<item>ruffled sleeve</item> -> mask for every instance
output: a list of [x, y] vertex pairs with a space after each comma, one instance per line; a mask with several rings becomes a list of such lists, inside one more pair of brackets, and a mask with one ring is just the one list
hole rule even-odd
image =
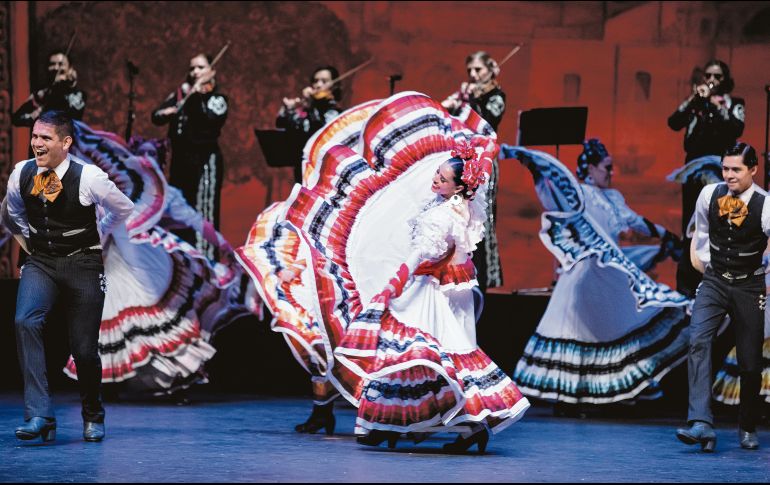
[[471, 254], [483, 237], [485, 230], [486, 213], [483, 198], [465, 203], [454, 205], [450, 202], [445, 202], [424, 212], [413, 221], [413, 228], [412, 249], [419, 254], [421, 260], [436, 260], [442, 258], [453, 247], [457, 253]]
[[412, 252], [416, 254], [421, 261], [430, 260], [438, 260], [446, 254], [452, 244], [452, 238], [454, 221], [451, 213], [445, 209], [442, 205], [426, 211], [413, 221], [412, 246]]
[[473, 252], [484, 237], [486, 233], [487, 215], [487, 203], [485, 199], [486, 189], [486, 185], [483, 185], [477, 192], [477, 196], [468, 203], [468, 219], [463, 230], [465, 237], [457, 246], [459, 250], [469, 253]]
[[616, 208], [623, 224], [629, 229], [647, 236], [651, 236], [652, 234], [650, 229], [642, 216], [631, 209], [627, 204], [622, 194], [618, 191], [614, 189], [606, 189], [604, 192], [609, 200]]

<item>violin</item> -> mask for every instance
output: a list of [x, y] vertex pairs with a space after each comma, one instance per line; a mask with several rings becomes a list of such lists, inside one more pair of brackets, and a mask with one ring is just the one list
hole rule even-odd
[[334, 96], [331, 89], [325, 87], [317, 90], [314, 89], [311, 97], [316, 101], [323, 100], [333, 100]]
[[524, 44], [522, 43], [514, 46], [508, 54], [499, 63], [492, 61], [493, 65], [489, 68], [489, 72], [481, 79], [477, 82], [466, 82], [462, 84], [460, 90], [451, 95], [441, 104], [448, 108], [462, 102], [467, 102], [472, 98], [478, 98], [488, 93], [499, 86], [497, 79], [500, 73], [502, 66], [522, 48]]
[[[366, 61], [340, 75], [340, 76], [328, 82], [321, 88], [316, 88], [309, 86], [302, 90], [302, 102], [308, 107], [310, 101], [331, 100], [335, 99], [332, 89], [335, 84], [345, 79], [370, 64], [375, 58], [371, 58]], [[289, 107], [299, 102], [300, 98], [295, 98], [293, 101], [288, 98], [284, 98], [284, 105]]]
[[300, 97], [283, 99], [284, 108], [291, 110], [296, 109], [301, 106], [305, 109], [309, 109], [313, 102], [317, 102], [323, 100], [334, 100], [335, 98], [330, 88], [330, 87], [325, 86], [319, 89], [308, 86], [303, 89]]
[[198, 92], [199, 92], [203, 94], [209, 93], [213, 91], [216, 85], [215, 79], [212, 78], [211, 80], [203, 83], [199, 85]]
[[466, 95], [470, 95], [474, 98], [478, 98], [498, 87], [499, 85], [497, 81], [493, 76], [493, 73], [488, 74], [485, 78], [476, 83], [467, 83], [465, 93]]
[[[209, 65], [210, 71], [192, 85], [182, 99], [177, 102], [175, 109], [179, 112], [191, 95], [196, 91], [195, 87], [198, 86], [198, 91], [202, 93], [208, 93], [214, 90], [215, 84], [214, 76], [216, 75], [214, 67], [228, 49], [232, 42], [228, 40], [222, 49], [218, 53]], [[197, 83], [203, 80], [199, 85]]]

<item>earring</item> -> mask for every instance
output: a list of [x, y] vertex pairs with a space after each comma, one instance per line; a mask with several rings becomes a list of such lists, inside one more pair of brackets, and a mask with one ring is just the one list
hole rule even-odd
[[462, 202], [462, 197], [458, 194], [454, 194], [450, 199], [450, 203], [455, 206], [461, 204]]
[[589, 175], [585, 177], [584, 182], [588, 184], [592, 185], [594, 184], [594, 180], [593, 180], [592, 176]]

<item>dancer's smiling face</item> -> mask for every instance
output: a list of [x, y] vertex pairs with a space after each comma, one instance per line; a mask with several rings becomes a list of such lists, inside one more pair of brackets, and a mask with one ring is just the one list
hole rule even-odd
[[35, 155], [36, 165], [39, 167], [54, 169], [67, 157], [68, 151], [73, 141], [72, 137], [63, 133], [55, 126], [38, 120], [34, 123], [31, 140], [31, 146]]
[[752, 186], [753, 182], [753, 178], [757, 171], [757, 166], [750, 167], [746, 166], [742, 155], [736, 155], [732, 156], [725, 156], [722, 160], [722, 167], [723, 177], [730, 191], [736, 195], [743, 192]]
[[462, 186], [455, 183], [455, 172], [451, 165], [447, 162], [444, 162], [437, 170], [434, 176], [431, 188], [432, 192], [442, 196], [448, 198], [458, 193], [462, 190]]
[[606, 157], [596, 165], [589, 164], [587, 170], [588, 174], [594, 182], [594, 185], [600, 188], [609, 188], [611, 185], [611, 181], [613, 173], [613, 168], [612, 157]]

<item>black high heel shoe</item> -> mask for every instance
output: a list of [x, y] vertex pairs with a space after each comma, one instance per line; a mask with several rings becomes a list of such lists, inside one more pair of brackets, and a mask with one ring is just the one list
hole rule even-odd
[[334, 432], [336, 424], [336, 419], [333, 413], [333, 404], [330, 403], [326, 405], [314, 405], [311, 415], [306, 422], [299, 424], [295, 426], [295, 432], [313, 434], [324, 428], [326, 435], [332, 435]]
[[391, 431], [371, 430], [368, 435], [357, 437], [357, 443], [370, 446], [378, 446], [383, 442], [387, 440], [388, 444], [388, 448], [392, 449], [395, 448], [397, 442], [400, 436], [400, 433]]
[[56, 421], [47, 419], [42, 417], [33, 417], [23, 425], [16, 428], [15, 434], [18, 439], [25, 440], [31, 440], [41, 436], [43, 442], [47, 442], [54, 441], [56, 436]]
[[586, 419], [588, 415], [587, 411], [583, 408], [581, 404], [576, 404], [560, 402], [556, 402], [553, 407], [553, 417], [563, 417], [581, 419]]
[[475, 444], [477, 445], [479, 454], [484, 454], [489, 440], [489, 432], [485, 429], [474, 434], [467, 438], [463, 438], [460, 434], [457, 438], [455, 442], [446, 444], [443, 447], [444, 450], [454, 453], [462, 453], [466, 452]]

